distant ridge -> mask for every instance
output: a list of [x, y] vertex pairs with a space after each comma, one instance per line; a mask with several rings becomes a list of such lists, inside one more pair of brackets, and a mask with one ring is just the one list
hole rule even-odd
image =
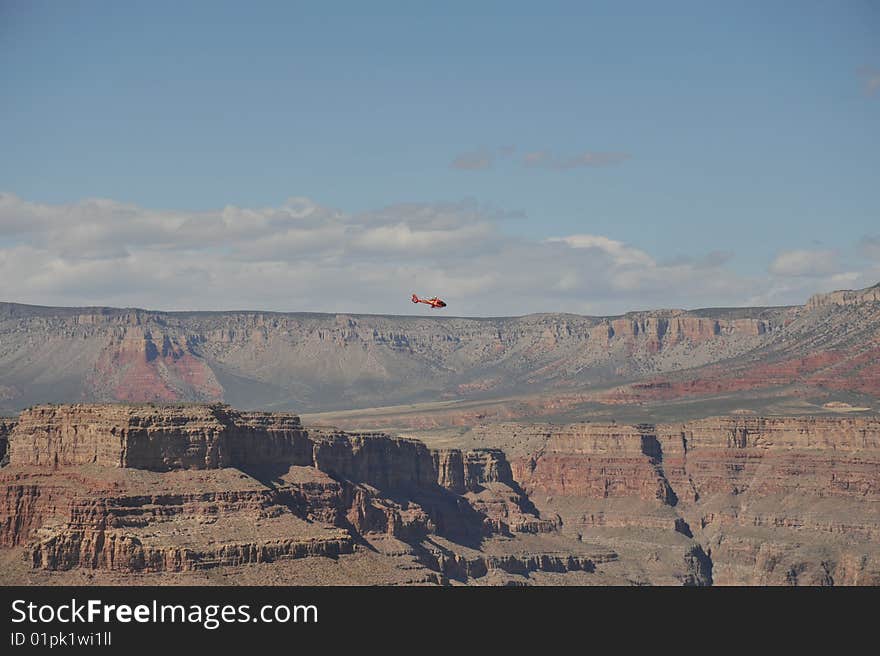
[[[239, 407], [308, 412], [457, 399], [486, 401], [515, 395], [548, 394], [577, 395], [579, 403], [620, 404], [647, 403], [704, 395], [743, 394], [774, 389], [800, 397], [836, 393], [875, 394], [880, 388], [877, 339], [880, 326], [880, 284], [863, 290], [844, 290], [813, 296], [805, 306], [638, 311], [604, 318], [553, 312], [516, 317], [479, 318], [244, 311], [165, 312], [132, 308], [56, 308], [0, 302], [0, 411], [11, 412], [39, 402], [120, 401], [226, 401]], [[567, 402], [547, 401], [561, 407]]]

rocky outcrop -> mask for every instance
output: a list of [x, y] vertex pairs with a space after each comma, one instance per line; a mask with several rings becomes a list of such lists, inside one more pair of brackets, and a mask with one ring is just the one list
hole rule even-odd
[[19, 482], [17, 476], [8, 477], [4, 475], [0, 479], [2, 483], [0, 504], [0, 546], [15, 546], [29, 539], [44, 522], [53, 518], [57, 509], [68, 504], [68, 491], [64, 484], [55, 484], [46, 477]]
[[[435, 568], [448, 578], [463, 581], [484, 577], [495, 569], [512, 574], [526, 575], [536, 571], [559, 573], [577, 571], [594, 572], [596, 568], [595, 558], [588, 556], [577, 556], [569, 554], [539, 554], [481, 555], [469, 557], [452, 552], [437, 552], [429, 562]], [[612, 555], [598, 562], [608, 562], [615, 559]]]
[[853, 305], [860, 305], [870, 303], [880, 303], [880, 283], [871, 287], [859, 290], [841, 290], [823, 294], [817, 294], [812, 296], [808, 301], [805, 307], [808, 310], [812, 310], [836, 305], [840, 306]]
[[52, 571], [84, 567], [119, 571], [180, 572], [319, 555], [332, 557], [353, 551], [359, 540], [378, 535], [417, 544], [432, 535], [450, 536], [471, 542], [491, 536], [554, 531], [555, 523], [541, 519], [519, 490], [503, 452], [496, 449], [430, 451], [422, 442], [378, 433], [346, 433], [332, 429], [303, 427], [297, 416], [237, 411], [225, 405], [185, 406], [109, 406], [80, 404], [65, 406], [37, 406], [23, 413], [10, 436], [10, 464], [0, 475], [4, 503], [0, 507], [0, 544], [10, 547], [24, 545], [32, 565]]
[[300, 558], [310, 556], [336, 557], [354, 550], [354, 542], [348, 533], [341, 531], [334, 537], [307, 539], [287, 538], [241, 543], [226, 542], [206, 548], [190, 548], [174, 546], [146, 546], [137, 538], [120, 531], [104, 530], [97, 531], [65, 530], [37, 542], [29, 548], [28, 554], [33, 566], [50, 570], [62, 570], [82, 567], [130, 572], [180, 572], [253, 563], [266, 563], [288, 558]]
[[532, 430], [549, 435], [539, 451], [513, 461], [513, 475], [528, 493], [588, 498], [633, 497], [674, 506], [681, 500], [696, 501], [711, 494], [741, 494], [749, 490], [763, 495], [807, 492], [820, 497], [839, 496], [867, 499], [880, 496], [880, 421], [876, 418], [785, 418], [723, 417], [672, 425], [573, 424], [554, 427], [539, 425]]
[[[97, 397], [123, 400], [139, 403], [155, 401], [165, 402], [188, 398], [195, 401], [216, 401], [222, 399], [223, 389], [209, 365], [196, 354], [198, 338], [164, 330], [161, 325], [144, 326], [138, 323], [103, 332], [105, 338], [100, 355], [85, 380], [86, 386], [94, 391]], [[74, 318], [77, 326], [95, 326], [100, 324], [96, 315]]]
[[[700, 420], [677, 426], [658, 426], [656, 431], [665, 466], [669, 466], [673, 480], [686, 497], [700, 497], [715, 493], [740, 494], [749, 491], [762, 495], [793, 493], [810, 494], [818, 497], [841, 496], [865, 499], [880, 496], [880, 421], [876, 418], [768, 418], [737, 417]], [[687, 485], [682, 486], [683, 476], [687, 476]]]
[[540, 449], [512, 461], [514, 476], [544, 516], [559, 514], [563, 528], [583, 539], [609, 535], [655, 535], [658, 542], [674, 532], [694, 541], [701, 550], [688, 559], [719, 584], [813, 584], [849, 581], [880, 582], [880, 561], [875, 556], [880, 530], [880, 421], [877, 417], [813, 418], [722, 417], [668, 425], [577, 424], [558, 426], [517, 427], [521, 437], [530, 433], [546, 436]]
[[[297, 416], [244, 412], [216, 404], [204, 406], [38, 406], [23, 414], [10, 435], [10, 463], [0, 470], [0, 547], [21, 550], [30, 566], [43, 571], [90, 570], [123, 573], [176, 573], [274, 563], [313, 557], [341, 558], [371, 552], [419, 572], [414, 581], [523, 582], [535, 577], [608, 577], [616, 583], [711, 584], [880, 584], [876, 547], [880, 531], [880, 420], [876, 417], [800, 418], [720, 417], [673, 424], [484, 424], [470, 434], [471, 443], [486, 443], [485, 449], [430, 449], [420, 441], [371, 432], [351, 432], [303, 426]], [[496, 444], [518, 444], [510, 459]]]
[[169, 405], [123, 406], [79, 404], [37, 406], [22, 413], [9, 439], [10, 462], [24, 466], [53, 467], [79, 465], [94, 465], [162, 471], [232, 467], [246, 469], [284, 464], [311, 467], [345, 479], [385, 489], [442, 487], [457, 494], [479, 489], [483, 484], [495, 482], [513, 483], [510, 467], [501, 451], [489, 449], [463, 453], [457, 449], [432, 452], [420, 441], [392, 437], [383, 433], [349, 433], [325, 429], [304, 429], [296, 415], [239, 412], [225, 405], [189, 406]]
[[658, 456], [656, 438], [643, 432], [639, 427], [610, 424], [585, 424], [565, 426], [553, 429], [548, 440], [540, 451], [528, 457], [513, 461], [514, 478], [531, 494], [535, 492], [551, 495], [603, 498], [614, 497], [631, 497], [668, 502], [673, 496], [668, 483], [657, 466]]
[[10, 461], [20, 465], [54, 466], [90, 464], [157, 470], [218, 468], [235, 464], [255, 464], [285, 458], [307, 457], [305, 438], [297, 417], [280, 415], [269, 421], [262, 415], [243, 415], [221, 405], [207, 406], [114, 406], [79, 404], [68, 406], [43, 405], [31, 408], [20, 415], [18, 424], [10, 436]]
[[457, 494], [462, 494], [468, 491], [479, 491], [485, 484], [498, 482], [514, 486], [514, 480], [510, 466], [503, 451], [496, 449], [480, 449], [464, 452], [458, 449], [432, 449], [433, 465], [439, 485]]
[[696, 344], [718, 338], [757, 337], [767, 334], [775, 327], [770, 319], [738, 318], [732, 319], [695, 316], [678, 311], [664, 313], [634, 313], [622, 318], [604, 320], [591, 330], [591, 337], [610, 346], [614, 340], [624, 340], [634, 345], [640, 340], [645, 342], [647, 352], [656, 354], [663, 350], [684, 343]]
[[0, 417], [0, 467], [8, 463], [8, 437], [12, 430], [16, 422], [10, 419]]

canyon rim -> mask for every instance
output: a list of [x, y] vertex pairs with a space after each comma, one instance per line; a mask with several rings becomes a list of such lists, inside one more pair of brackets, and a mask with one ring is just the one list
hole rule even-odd
[[815, 296], [800, 307], [643, 311], [615, 317], [556, 315], [476, 319], [258, 313], [172, 313], [104, 308], [49, 308], [0, 303], [0, 454], [0, 584], [42, 585], [94, 584], [389, 585], [880, 585], [880, 287]]

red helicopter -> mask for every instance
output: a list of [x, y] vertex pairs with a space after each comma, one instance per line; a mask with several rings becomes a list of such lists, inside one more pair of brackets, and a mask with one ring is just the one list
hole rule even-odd
[[447, 303], [437, 297], [435, 297], [428, 299], [420, 299], [416, 294], [412, 294], [412, 303], [424, 303], [428, 305], [433, 309], [437, 309], [441, 308], [446, 307]]

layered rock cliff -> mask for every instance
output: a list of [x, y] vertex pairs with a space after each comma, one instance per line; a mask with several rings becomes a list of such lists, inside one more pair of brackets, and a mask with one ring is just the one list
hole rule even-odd
[[0, 303], [0, 408], [18, 409], [40, 402], [119, 401], [127, 402], [224, 401], [249, 407], [321, 409], [390, 404], [447, 397], [477, 396], [617, 380], [657, 372], [676, 370], [740, 355], [765, 343], [783, 325], [786, 310], [720, 310], [712, 316], [679, 310], [631, 313], [622, 317], [599, 318], [562, 314], [545, 314], [514, 318], [481, 319], [254, 313], [170, 313], [102, 308], [43, 308]]
[[[546, 436], [538, 449], [513, 460], [513, 474], [542, 514], [558, 513], [566, 530], [582, 538], [614, 534], [625, 541], [628, 535], [645, 537], [650, 531], [676, 532], [696, 542], [711, 565], [714, 583], [880, 583], [880, 425], [878, 418], [780, 418], [726, 417], [669, 425], [578, 424], [563, 426], [512, 426], [507, 429]], [[484, 427], [484, 431], [497, 431], [500, 427]]]
[[[402, 541], [435, 581], [462, 575], [456, 550], [436, 544], [442, 538], [472, 545], [503, 536], [554, 530], [554, 522], [541, 519], [513, 480], [508, 462], [500, 450], [429, 450], [422, 442], [376, 433], [349, 434], [333, 429], [303, 427], [297, 416], [235, 411], [227, 406], [109, 406], [83, 404], [67, 406], [38, 406], [23, 413], [9, 437], [10, 464], [0, 471], [4, 505], [0, 506], [0, 545], [24, 548], [33, 567], [51, 570], [84, 568], [131, 572], [183, 572], [317, 556], [350, 555], [363, 540], [381, 538]], [[483, 569], [566, 569], [566, 563], [529, 551], [508, 555]], [[591, 556], [583, 554], [570, 560], [571, 567], [583, 572]]]
[[8, 436], [16, 422], [10, 419], [0, 417], [0, 466], [8, 462]]
[[875, 303], [880, 303], [880, 282], [878, 284], [868, 288], [859, 290], [841, 290], [823, 294], [816, 294], [809, 299], [806, 305], [806, 309], [814, 309], [837, 305], [861, 305]]
[[203, 406], [167, 405], [114, 406], [93, 404], [41, 405], [22, 412], [9, 437], [9, 458], [13, 465], [57, 468], [62, 466], [91, 465], [161, 471], [228, 468], [250, 469], [281, 464], [315, 468], [349, 480], [387, 489], [440, 485], [459, 494], [484, 482], [512, 483], [509, 465], [500, 451], [462, 453], [456, 449], [431, 453], [421, 441], [392, 437], [384, 433], [351, 433], [323, 428], [305, 429], [296, 415], [238, 411], [221, 404]]
[[[244, 407], [295, 408], [312, 412], [441, 400], [488, 401], [519, 395], [580, 393], [582, 404], [646, 403], [665, 399], [720, 396], [766, 390], [798, 398], [851, 393], [880, 396], [880, 286], [818, 295], [801, 307], [639, 311], [613, 317], [544, 314], [507, 318], [407, 317], [270, 313], [266, 312], [172, 313], [110, 308], [46, 308], [0, 303], [0, 410], [14, 411], [46, 401], [201, 402], [223, 401]], [[535, 416], [532, 402], [521, 416]], [[623, 388], [596, 392], [619, 384]]]
[[468, 432], [466, 439], [482, 448], [429, 448], [421, 441], [368, 432], [352, 433], [303, 425], [296, 415], [240, 412], [226, 406], [112, 406], [106, 405], [37, 406], [22, 414], [9, 436], [9, 464], [0, 469], [0, 547], [21, 554], [32, 572], [106, 572], [133, 577], [223, 571], [234, 580], [249, 566], [269, 576], [293, 567], [290, 563], [323, 557], [379, 565], [399, 582], [543, 582], [693, 584], [880, 584], [880, 420], [876, 417], [806, 418], [721, 417], [675, 424], [484, 424]]

